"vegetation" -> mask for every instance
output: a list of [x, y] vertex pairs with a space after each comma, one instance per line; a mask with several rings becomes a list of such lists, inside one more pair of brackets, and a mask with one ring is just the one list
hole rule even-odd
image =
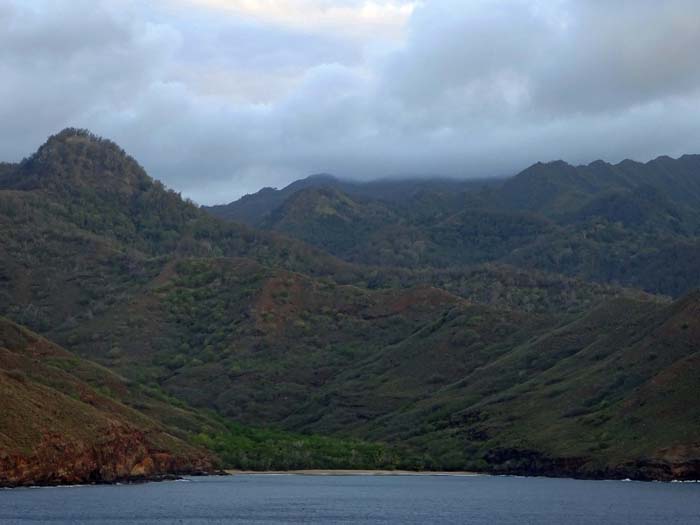
[[215, 432], [219, 425], [199, 421], [196, 414], [186, 409], [172, 406], [138, 388], [131, 390], [124, 379], [97, 365], [81, 359], [31, 332], [5, 319], [0, 318], [0, 446], [0, 486], [113, 481], [127, 479], [146, 479], [179, 472], [186, 473], [212, 470], [213, 458], [205, 449], [193, 445], [182, 427], [166, 428], [164, 421], [192, 421], [203, 431]]
[[[645, 164], [628, 161], [613, 165], [598, 161], [586, 166], [573, 167], [561, 161], [534, 165], [513, 178], [486, 184], [479, 182], [416, 186], [414, 181], [395, 181], [393, 188], [394, 199], [379, 191], [372, 199], [371, 185], [351, 185], [327, 178], [308, 178], [277, 192], [269, 189], [223, 207], [209, 208], [210, 213], [225, 218], [246, 219], [258, 226], [294, 236], [351, 262], [403, 268], [409, 270], [436, 268], [459, 272], [466, 265], [489, 263], [508, 264], [523, 270], [538, 270], [601, 283], [626, 286], [677, 297], [700, 285], [700, 279], [693, 265], [700, 251], [700, 215], [696, 208], [700, 195], [700, 155], [687, 155], [675, 160], [664, 156]], [[255, 203], [259, 216], [245, 214]]]
[[235, 423], [228, 423], [226, 432], [214, 435], [200, 434], [195, 437], [195, 443], [214, 451], [228, 468], [235, 469], [264, 471], [269, 470], [330, 469], [395, 469], [400, 465], [397, 453], [385, 445], [373, 444], [358, 440], [341, 439], [323, 436], [298, 434], [267, 428], [244, 427]]
[[[21, 163], [0, 165], [0, 313], [70, 349], [32, 355], [33, 344], [1, 343], [0, 382], [12, 450], [37, 447], [36, 436], [50, 428], [74, 437], [84, 428], [97, 436], [102, 424], [114, 417], [170, 448], [200, 454], [205, 446], [229, 468], [426, 468], [657, 479], [697, 477], [699, 417], [693, 406], [697, 387], [700, 299], [692, 294], [679, 298], [698, 284], [697, 158], [661, 159], [648, 164], [536, 165], [514, 178], [485, 185], [445, 181], [348, 184], [320, 176], [279, 192], [268, 189], [237, 204], [262, 230], [219, 220], [149, 178], [138, 164], [115, 145], [81, 130], [64, 130]], [[30, 424], [15, 415], [46, 399], [66, 401], [55, 409], [64, 419], [40, 415]], [[271, 207], [263, 216], [250, 213], [260, 202]]]

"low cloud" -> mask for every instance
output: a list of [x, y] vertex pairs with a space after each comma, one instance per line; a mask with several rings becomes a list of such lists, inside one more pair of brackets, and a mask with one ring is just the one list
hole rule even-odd
[[201, 203], [225, 202], [266, 185], [279, 186], [310, 173], [327, 172], [358, 179], [405, 175], [471, 177], [510, 174], [538, 160], [561, 158], [578, 163], [602, 158], [612, 161], [700, 151], [700, 71], [695, 64], [700, 42], [700, 4], [690, 0], [652, 1], [426, 0], [422, 2], [335, 0], [264, 1], [184, 0], [177, 2], [79, 1], [31, 2], [0, 0], [0, 158], [14, 161], [32, 152], [47, 135], [69, 125], [85, 127], [115, 140], [138, 158], [152, 175]]

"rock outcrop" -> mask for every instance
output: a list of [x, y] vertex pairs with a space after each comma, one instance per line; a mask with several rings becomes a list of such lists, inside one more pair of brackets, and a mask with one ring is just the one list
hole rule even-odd
[[[99, 366], [84, 360], [19, 326], [0, 317], [0, 487], [94, 483], [161, 479], [182, 474], [208, 473], [214, 470], [210, 453], [193, 446], [161, 423], [126, 405], [124, 401], [129, 398], [129, 386], [118, 376]], [[145, 398], [143, 404], [157, 403]]]
[[55, 433], [47, 432], [40, 443], [28, 454], [0, 452], [0, 486], [11, 487], [34, 485], [52, 485], [98, 483], [110, 483], [128, 481], [141, 481], [165, 479], [184, 474], [198, 474], [212, 471], [212, 462], [205, 454], [197, 455], [178, 454], [167, 450], [155, 450], [149, 443], [146, 435], [140, 430], [115, 425], [104, 435], [98, 437], [95, 443], [71, 440]]

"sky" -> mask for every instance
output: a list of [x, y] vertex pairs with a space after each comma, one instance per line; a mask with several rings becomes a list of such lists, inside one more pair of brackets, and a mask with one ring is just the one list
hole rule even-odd
[[86, 128], [119, 144], [163, 183], [202, 204], [225, 203], [266, 186], [280, 187], [301, 177], [321, 172], [358, 180], [393, 177], [436, 176], [471, 178], [514, 174], [535, 162], [562, 159], [577, 164], [602, 159], [615, 163], [626, 158], [645, 161], [663, 154], [700, 153], [700, 2], [693, 0], [281, 0], [0, 0], [0, 160], [17, 161], [31, 154], [48, 136], [68, 126]]

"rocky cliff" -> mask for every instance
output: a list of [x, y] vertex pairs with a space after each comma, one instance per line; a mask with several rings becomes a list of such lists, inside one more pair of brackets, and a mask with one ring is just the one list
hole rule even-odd
[[212, 458], [208, 453], [191, 445], [165, 426], [122, 402], [128, 398], [129, 388], [119, 377], [103, 368], [83, 360], [29, 331], [0, 318], [0, 486], [46, 485], [148, 480], [183, 474], [212, 472]]
[[167, 479], [180, 474], [197, 474], [210, 472], [213, 466], [205, 454], [192, 456], [177, 454], [172, 451], [154, 449], [142, 431], [114, 425], [94, 442], [73, 439], [51, 432], [46, 432], [30, 453], [0, 453], [0, 486], [10, 487], [34, 485], [51, 485], [97, 483], [110, 483], [124, 481], [139, 481]]

